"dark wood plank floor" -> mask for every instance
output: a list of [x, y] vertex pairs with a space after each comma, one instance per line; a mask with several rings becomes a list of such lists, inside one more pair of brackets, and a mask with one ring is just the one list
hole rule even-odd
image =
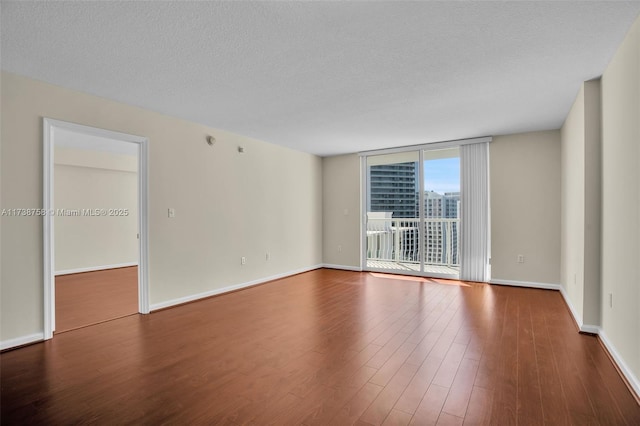
[[56, 333], [59, 333], [137, 313], [138, 309], [138, 267], [129, 267], [57, 276], [55, 282]]
[[578, 334], [559, 292], [434, 280], [414, 281], [371, 274], [321, 269], [242, 291], [143, 316], [134, 315], [57, 335], [50, 341], [1, 354], [2, 424], [124, 424], [176, 424], [433, 425], [589, 424], [640, 425], [640, 409], [595, 337]]

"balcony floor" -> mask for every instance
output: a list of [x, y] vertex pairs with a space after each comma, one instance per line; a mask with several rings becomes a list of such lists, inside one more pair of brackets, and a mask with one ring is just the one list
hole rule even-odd
[[[367, 267], [371, 268], [397, 271], [420, 272], [420, 265], [416, 263], [408, 263], [380, 260], [367, 260]], [[425, 265], [425, 274], [434, 274], [453, 275], [457, 276], [459, 273], [459, 268], [440, 265]]]

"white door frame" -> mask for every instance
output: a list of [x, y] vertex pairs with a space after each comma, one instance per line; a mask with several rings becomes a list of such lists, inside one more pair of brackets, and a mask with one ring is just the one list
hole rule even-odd
[[52, 338], [55, 327], [55, 298], [54, 285], [55, 281], [54, 240], [54, 155], [55, 130], [59, 129], [126, 142], [138, 144], [138, 197], [139, 215], [138, 220], [139, 238], [138, 297], [138, 309], [141, 314], [149, 314], [148, 258], [148, 138], [137, 136], [43, 117], [43, 264], [44, 336], [45, 340]]

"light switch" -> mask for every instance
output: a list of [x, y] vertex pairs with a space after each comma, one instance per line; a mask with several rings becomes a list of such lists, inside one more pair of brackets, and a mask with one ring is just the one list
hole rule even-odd
[[175, 218], [175, 209], [173, 208], [169, 208], [168, 211], [168, 217], [171, 218]]

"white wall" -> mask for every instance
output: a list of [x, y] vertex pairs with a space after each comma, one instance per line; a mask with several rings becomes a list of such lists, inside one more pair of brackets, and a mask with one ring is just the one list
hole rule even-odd
[[[42, 116], [148, 137], [149, 143], [150, 300], [154, 305], [280, 274], [312, 268], [322, 262], [322, 160], [318, 157], [130, 106], [3, 72], [1, 92], [1, 178], [2, 208], [42, 207]], [[42, 236], [42, 219], [35, 217], [2, 217], [0, 337], [3, 342], [37, 335], [43, 331]], [[213, 134], [218, 142], [212, 147], [206, 144], [205, 136]], [[168, 207], [176, 208], [176, 217], [171, 219], [166, 216]], [[241, 265], [240, 257], [247, 257], [247, 265]], [[240, 145], [246, 149], [244, 154], [237, 152]], [[271, 253], [271, 260], [266, 260], [266, 251]]]
[[[561, 152], [560, 131], [554, 130], [511, 135], [495, 136], [490, 146], [491, 235], [491, 250], [492, 280], [512, 282], [517, 281], [529, 283], [558, 285], [560, 281], [560, 158]], [[525, 259], [525, 263], [517, 263], [517, 257], [520, 253]]]
[[361, 208], [360, 197], [361, 188], [360, 157], [356, 154], [346, 155], [323, 158], [323, 258], [325, 264], [354, 268], [360, 268], [361, 248], [360, 234], [361, 230], [360, 213]]
[[[56, 273], [102, 269], [118, 265], [138, 263], [138, 238], [137, 157], [135, 156], [54, 146], [54, 195], [55, 209], [73, 210], [94, 209], [116, 210], [113, 215], [99, 216], [78, 215], [58, 215], [54, 216], [55, 266]], [[127, 215], [118, 215], [126, 209]]]
[[[635, 378], [636, 391], [640, 392], [640, 199], [640, 17], [636, 21], [605, 71], [601, 80], [602, 100], [602, 297], [601, 302], [603, 335], [614, 347]], [[613, 305], [609, 306], [609, 294], [613, 294]]]

